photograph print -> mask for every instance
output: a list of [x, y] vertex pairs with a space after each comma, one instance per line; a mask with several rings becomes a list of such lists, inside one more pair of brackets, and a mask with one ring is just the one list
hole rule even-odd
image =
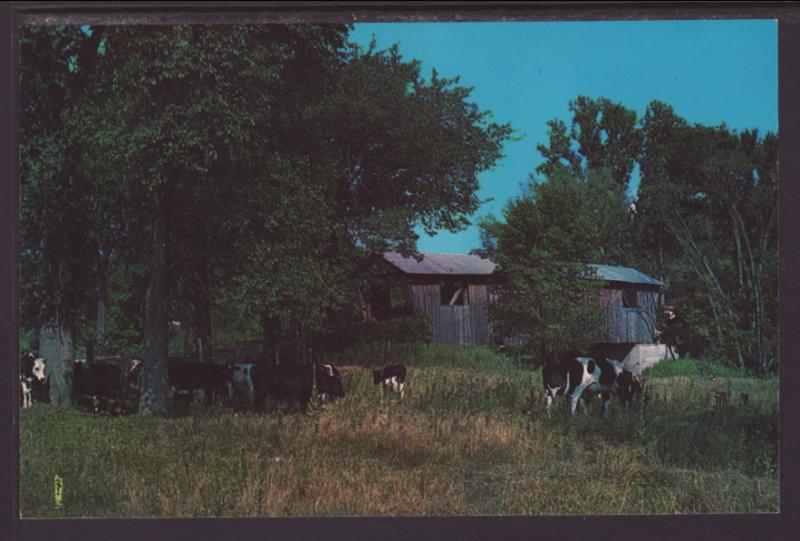
[[775, 513], [779, 512], [778, 199], [778, 25], [776, 20], [660, 20], [656, 21], [129, 24], [27, 19], [17, 29], [19, 112], [19, 514], [28, 518], [608, 515]]

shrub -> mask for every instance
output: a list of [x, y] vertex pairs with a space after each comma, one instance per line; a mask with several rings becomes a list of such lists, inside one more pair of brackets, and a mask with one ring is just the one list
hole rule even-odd
[[693, 377], [708, 376], [712, 375], [716, 377], [740, 377], [753, 374], [744, 373], [733, 367], [713, 361], [705, 359], [697, 359], [686, 357], [673, 360], [665, 360], [645, 370], [644, 375], [654, 377], [665, 377], [684, 376]]

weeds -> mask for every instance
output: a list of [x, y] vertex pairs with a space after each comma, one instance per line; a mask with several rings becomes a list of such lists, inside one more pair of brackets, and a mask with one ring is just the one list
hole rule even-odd
[[[513, 362], [485, 348], [465, 348], [454, 354], [451, 348], [432, 346], [397, 352], [392, 360], [410, 365], [406, 398], [382, 397], [365, 367], [372, 363], [340, 365], [347, 396], [324, 408], [312, 408], [307, 415], [277, 411], [264, 415], [222, 406], [176, 418], [94, 416], [74, 409], [38, 404], [21, 414], [21, 509], [24, 517], [132, 517], [530, 514], [778, 512], [778, 423], [777, 380], [715, 377], [647, 377], [646, 398], [626, 412], [615, 402], [608, 417], [598, 416], [599, 400], [590, 405], [591, 415], [570, 416], [563, 402], [558, 402], [549, 420], [544, 414], [539, 371], [518, 370]], [[713, 391], [722, 388], [732, 397], [748, 394], [748, 402], [734, 399], [720, 405], [712, 401]], [[537, 394], [531, 415], [525, 415], [532, 387]], [[61, 487], [60, 507], [54, 503], [54, 481]], [[416, 365], [402, 355], [416, 356]]]

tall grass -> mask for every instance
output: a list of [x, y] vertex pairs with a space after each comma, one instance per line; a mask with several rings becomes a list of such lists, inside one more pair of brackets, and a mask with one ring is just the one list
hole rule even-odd
[[[514, 362], [487, 349], [427, 346], [392, 352], [392, 359], [409, 365], [408, 391], [403, 402], [392, 396], [382, 397], [365, 366], [381, 364], [385, 360], [359, 357], [361, 365], [340, 364], [347, 397], [323, 408], [316, 405], [306, 414], [236, 412], [224, 405], [177, 418], [99, 417], [73, 409], [36, 404], [21, 415], [21, 510], [24, 517], [415, 515], [776, 512], [778, 508], [778, 434], [777, 381], [736, 378], [647, 377], [646, 398], [626, 413], [615, 402], [607, 419], [598, 415], [599, 400], [589, 406], [593, 414], [571, 417], [561, 401], [548, 419], [542, 407], [540, 371], [518, 370]], [[64, 481], [63, 505], [54, 505], [54, 480], [57, 475]], [[722, 404], [714, 398], [721, 385], [732, 399]], [[533, 415], [524, 415], [534, 389]], [[748, 394], [746, 403], [736, 398]]]

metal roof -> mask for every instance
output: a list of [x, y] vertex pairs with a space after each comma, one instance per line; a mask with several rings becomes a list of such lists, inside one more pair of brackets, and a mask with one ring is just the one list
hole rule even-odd
[[496, 268], [495, 264], [489, 260], [476, 255], [462, 254], [420, 254], [424, 257], [420, 262], [412, 257], [405, 257], [395, 252], [386, 252], [383, 256], [386, 261], [408, 274], [434, 274], [457, 275], [488, 275], [493, 273]]
[[599, 277], [607, 281], [612, 281], [632, 283], [661, 286], [662, 282], [641, 272], [636, 269], [629, 267], [604, 265], [602, 264], [590, 264], [589, 266], [593, 268]]
[[[490, 275], [497, 269], [497, 265], [488, 259], [483, 258], [477, 255], [465, 254], [438, 254], [430, 253], [422, 254], [422, 260], [418, 261], [412, 257], [407, 257], [395, 252], [387, 252], [382, 255], [385, 260], [406, 274], [444, 275]], [[614, 266], [599, 264], [590, 264], [599, 278], [609, 281], [632, 283], [661, 286], [662, 282], [630, 267]]]

